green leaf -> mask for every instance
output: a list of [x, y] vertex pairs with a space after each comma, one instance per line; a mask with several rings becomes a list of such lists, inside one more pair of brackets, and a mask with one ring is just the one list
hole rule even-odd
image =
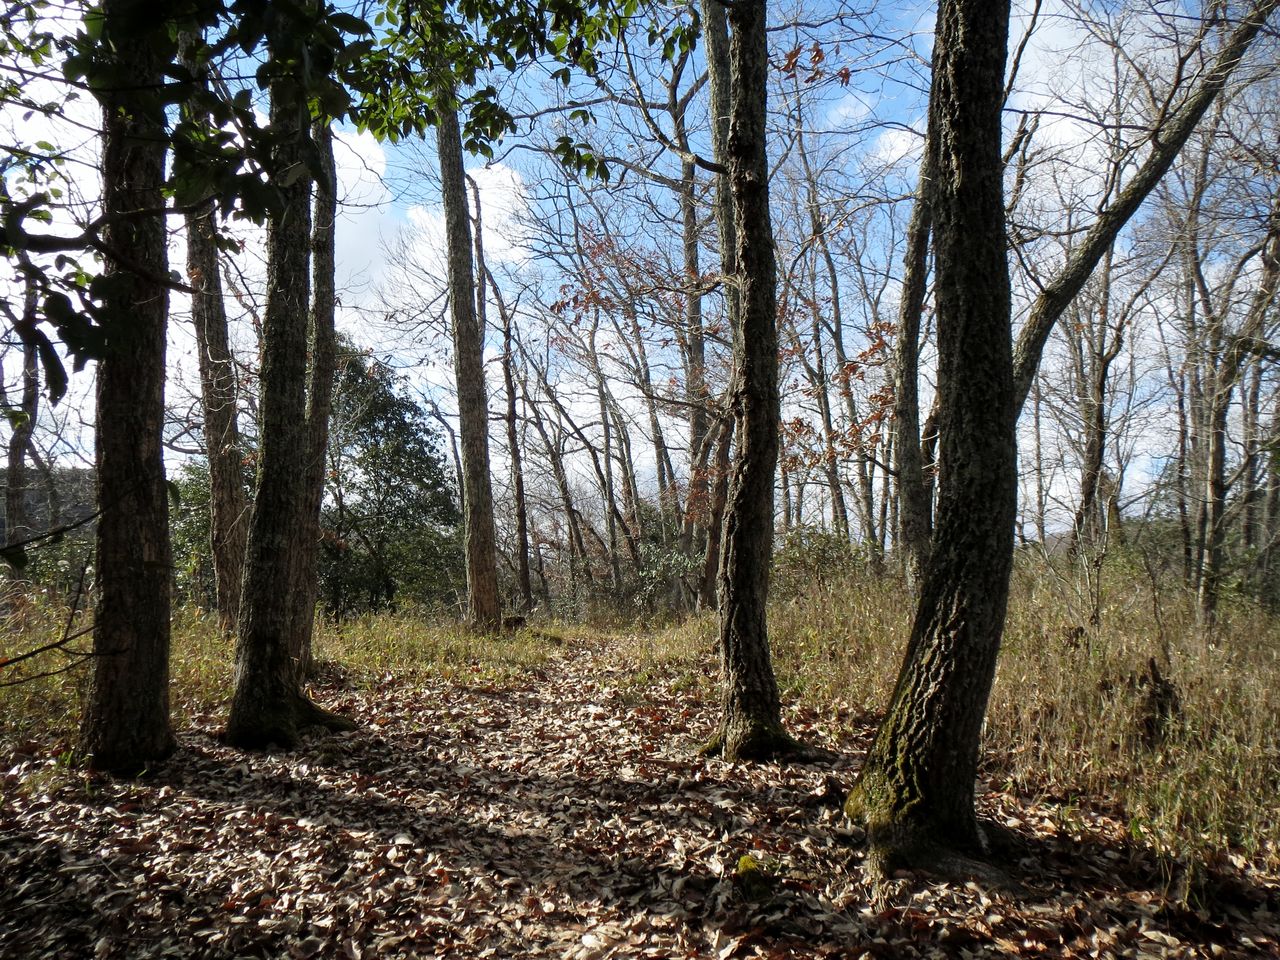
[[372, 34], [372, 29], [367, 22], [351, 14], [340, 12], [334, 12], [329, 15], [328, 19], [330, 24], [345, 33], [360, 35]]

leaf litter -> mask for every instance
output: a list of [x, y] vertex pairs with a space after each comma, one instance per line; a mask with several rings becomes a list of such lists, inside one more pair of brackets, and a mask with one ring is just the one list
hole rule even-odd
[[1128, 835], [1121, 819], [1076, 801], [1068, 818], [1058, 802], [988, 790], [981, 811], [1013, 840], [1017, 894], [909, 874], [875, 882], [864, 872], [861, 836], [839, 809], [874, 729], [874, 718], [834, 725], [829, 716], [794, 708], [787, 719], [792, 732], [835, 753], [835, 759], [801, 766], [737, 765], [696, 757], [695, 748], [712, 730], [717, 707], [654, 668], [640, 672], [627, 644], [594, 638], [569, 643], [538, 667], [500, 681], [385, 677], [370, 689], [333, 676], [317, 692], [362, 724], [353, 734], [309, 737], [292, 752], [244, 755], [219, 743], [217, 714], [195, 716], [175, 756], [135, 781], [75, 775], [39, 743], [0, 744], [0, 958], [362, 958], [404, 957], [869, 958], [1021, 956], [1170, 958], [1280, 956], [1280, 876], [1239, 858], [1214, 865], [1188, 897], [1175, 871]]

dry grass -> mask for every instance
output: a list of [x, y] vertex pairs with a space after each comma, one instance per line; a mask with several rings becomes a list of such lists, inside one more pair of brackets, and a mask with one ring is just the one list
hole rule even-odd
[[[564, 629], [551, 627], [496, 637], [476, 636], [454, 625], [437, 625], [412, 617], [376, 616], [336, 625], [318, 621], [314, 649], [321, 664], [340, 664], [346, 678], [357, 685], [376, 684], [391, 675], [408, 680], [415, 676], [463, 677], [473, 681], [494, 681], [538, 666], [568, 634]], [[65, 752], [75, 742], [82, 695], [90, 673], [86, 660], [53, 650], [17, 665], [0, 668], [0, 707], [0, 745], [31, 743]], [[195, 716], [227, 709], [233, 672], [234, 642], [221, 634], [215, 614], [194, 608], [179, 608], [174, 614], [170, 664], [174, 721], [180, 727]], [[0, 601], [0, 659], [17, 656], [62, 636], [68, 615], [65, 606], [43, 595], [9, 586]], [[73, 641], [67, 648], [83, 651], [89, 648], [88, 637]], [[37, 675], [62, 670], [51, 677]]]
[[[1149, 843], [1174, 860], [1216, 859], [1233, 853], [1275, 864], [1280, 861], [1280, 813], [1273, 800], [1280, 792], [1280, 623], [1252, 606], [1234, 603], [1210, 644], [1195, 621], [1193, 598], [1179, 587], [1163, 586], [1157, 594], [1146, 574], [1121, 558], [1098, 569], [1023, 557], [1015, 574], [1004, 645], [986, 724], [986, 775], [1000, 788], [1122, 810], [1134, 839]], [[896, 677], [913, 609], [901, 584], [854, 573], [835, 583], [814, 579], [810, 587], [774, 604], [770, 626], [780, 682], [792, 695], [817, 708], [841, 701], [859, 714], [883, 711]], [[1176, 692], [1172, 697], [1150, 678], [1150, 661]]]
[[[1067, 812], [1075, 805], [1099, 806], [1122, 812], [1135, 839], [1150, 844], [1174, 861], [1194, 862], [1237, 856], [1280, 863], [1280, 816], [1273, 799], [1280, 791], [1280, 623], [1255, 609], [1235, 603], [1211, 644], [1194, 622], [1192, 599], [1173, 586], [1156, 592], [1144, 572], [1118, 559], [1099, 569], [1023, 557], [1015, 576], [1005, 643], [986, 727], [986, 777], [997, 787], [1058, 800]], [[911, 615], [910, 600], [900, 583], [852, 569], [791, 579], [771, 610], [771, 632], [778, 675], [787, 698], [853, 722], [883, 709], [897, 671]], [[363, 685], [426, 674], [492, 683], [537, 668], [568, 636], [585, 636], [593, 631], [550, 627], [497, 638], [477, 637], [455, 627], [403, 616], [369, 618], [339, 626], [320, 624], [315, 644], [320, 660], [340, 664], [350, 682]], [[172, 668], [176, 722], [224, 708], [230, 687], [232, 651], [210, 614], [185, 610], [175, 617]], [[74, 742], [79, 696], [87, 674], [84, 668], [0, 690], [0, 739], [14, 745], [33, 740], [59, 751]], [[705, 616], [627, 641], [638, 685], [660, 675], [695, 697], [715, 695], [714, 618]], [[36, 595], [6, 601], [0, 656], [10, 656], [62, 634], [67, 611]], [[1148, 673], [1152, 659], [1177, 692], [1163, 716]], [[56, 668], [63, 663], [56, 652], [22, 666], [32, 672]]]

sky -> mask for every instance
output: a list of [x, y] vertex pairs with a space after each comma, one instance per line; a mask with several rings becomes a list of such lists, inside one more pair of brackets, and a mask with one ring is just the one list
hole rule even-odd
[[[389, 324], [391, 309], [402, 319], [424, 304], [439, 309], [443, 278], [443, 215], [434, 185], [433, 137], [394, 145], [378, 143], [371, 135], [346, 128], [338, 131], [336, 155], [342, 203], [338, 229], [339, 328], [360, 344], [380, 344], [382, 353], [410, 377], [413, 388], [430, 393], [447, 409], [451, 370], [444, 331], [428, 322], [407, 332]], [[832, 87], [817, 103], [812, 124], [832, 144], [843, 144], [863, 166], [882, 169], [900, 194], [913, 190], [924, 122], [920, 67], [929, 54], [932, 4], [897, 5], [877, 26], [902, 42], [862, 61], [849, 52], [863, 49], [850, 39], [842, 56], [829, 46], [829, 66], [846, 61], [854, 71], [848, 87]], [[1099, 140], [1096, 127], [1082, 119], [1100, 82], [1114, 69], [1113, 51], [1104, 44], [1085, 45], [1086, 33], [1057, 0], [1049, 0], [1022, 57], [1019, 78], [1006, 119], [1011, 134], [1022, 110], [1053, 108], [1041, 121], [1035, 143], [1058, 153], [1057, 177], [1082, 195], [1094, 191], [1109, 145]], [[468, 171], [480, 190], [488, 264], [500, 275], [529, 275], [537, 271], [526, 235], [525, 218], [548, 215], [542, 184], [532, 181], [518, 136], [510, 138], [495, 164], [471, 160]], [[71, 197], [88, 201], [97, 195], [96, 144], [97, 109], [87, 97], [69, 104], [61, 118], [23, 118], [11, 109], [0, 113], [0, 135], [12, 142], [50, 141], [68, 148]], [[174, 295], [171, 336], [172, 400], [195, 390], [193, 344], [183, 296]], [[67, 432], [72, 446], [89, 449], [88, 432], [78, 413], [91, 407], [92, 371], [77, 375], [59, 414], [72, 420]], [[237, 258], [247, 290], [260, 289], [265, 277], [261, 229], [240, 223], [232, 231], [245, 242], [246, 254]], [[811, 42], [808, 31], [777, 30], [773, 37], [776, 51]], [[1026, 5], [1015, 5], [1011, 44], [1016, 47], [1030, 21]], [[172, 223], [171, 263], [180, 270], [184, 255], [181, 225]], [[1147, 55], [1141, 40], [1128, 38], [1125, 46], [1131, 55]], [[69, 210], [50, 229], [68, 229], [73, 219]], [[5, 358], [6, 384], [12, 382], [12, 357]], [[1065, 473], [1059, 479], [1065, 499], [1070, 479]], [[830, 5], [810, 6], [813, 20]], [[540, 103], [534, 84], [521, 89]], [[1031, 190], [1046, 189], [1039, 180]]]

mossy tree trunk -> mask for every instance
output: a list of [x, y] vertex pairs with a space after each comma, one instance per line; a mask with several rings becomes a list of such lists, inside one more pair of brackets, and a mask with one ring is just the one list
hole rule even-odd
[[986, 845], [973, 808], [980, 736], [1003, 629], [1012, 559], [1016, 494], [1015, 399], [1013, 380], [1010, 299], [1003, 202], [1000, 124], [1009, 11], [1008, 0], [942, 0], [938, 15], [925, 163], [932, 172], [926, 190], [934, 237], [939, 357], [938, 373], [940, 468], [935, 536], [921, 583], [921, 594], [906, 657], [887, 712], [846, 806], [848, 813], [866, 824], [875, 859], [883, 866], [933, 863], [947, 851], [981, 856]]
[[723, 700], [721, 725], [707, 749], [730, 759], [763, 759], [789, 754], [797, 745], [783, 730], [779, 692], [771, 663], [766, 612], [773, 536], [775, 476], [779, 443], [778, 344], [776, 322], [776, 267], [769, 209], [765, 119], [768, 63], [765, 0], [741, 0], [729, 8], [731, 117], [726, 156], [736, 234], [736, 275], [731, 280], [738, 293], [739, 315], [733, 330], [734, 369], [731, 396], [737, 454], [732, 466], [724, 525], [719, 583], [720, 648]]
[[169, 705], [170, 587], [172, 567], [168, 529], [168, 502], [161, 447], [164, 412], [168, 266], [163, 192], [166, 146], [164, 107], [160, 94], [165, 78], [168, 27], [146, 5], [128, 0], [107, 0], [102, 7], [102, 50], [110, 59], [114, 83], [95, 92], [103, 107], [103, 231], [105, 291], [102, 304], [105, 341], [97, 373], [96, 457], [97, 497], [101, 512], [96, 533], [94, 668], [82, 722], [80, 746], [91, 768], [131, 772], [174, 751]]

